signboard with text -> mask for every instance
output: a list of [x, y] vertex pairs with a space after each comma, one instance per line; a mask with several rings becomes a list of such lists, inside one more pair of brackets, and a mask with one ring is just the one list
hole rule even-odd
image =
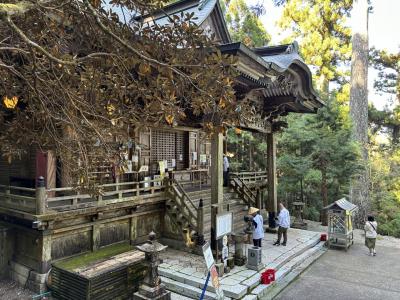
[[207, 268], [209, 270], [212, 283], [213, 287], [215, 288], [215, 292], [218, 300], [223, 300], [224, 298], [222, 287], [220, 284], [217, 270], [215, 264], [211, 248], [209, 243], [207, 242], [202, 248], [204, 257], [206, 262]]
[[224, 236], [225, 235], [231, 234], [231, 233], [233, 229], [233, 213], [231, 212], [221, 214], [217, 214], [216, 219], [217, 217], [216, 224], [216, 238], [218, 239]]

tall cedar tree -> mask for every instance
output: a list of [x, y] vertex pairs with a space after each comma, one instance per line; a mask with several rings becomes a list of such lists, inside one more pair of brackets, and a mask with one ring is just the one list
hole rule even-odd
[[351, 193], [351, 199], [359, 208], [359, 212], [357, 216], [356, 222], [359, 226], [363, 224], [369, 209], [369, 175], [368, 142], [368, 88], [367, 84], [368, 72], [368, 56], [369, 52], [368, 45], [368, 17], [369, 9], [367, 0], [355, 0], [353, 5], [352, 18], [353, 23], [351, 73], [350, 108], [350, 115], [353, 127], [353, 139], [358, 142], [364, 167], [352, 180]]

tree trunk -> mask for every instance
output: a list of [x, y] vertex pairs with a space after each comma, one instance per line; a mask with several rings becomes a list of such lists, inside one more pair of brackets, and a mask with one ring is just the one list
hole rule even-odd
[[350, 114], [353, 124], [353, 139], [359, 143], [363, 164], [361, 172], [352, 180], [350, 192], [351, 201], [359, 207], [359, 212], [356, 219], [356, 224], [361, 226], [369, 208], [369, 178], [368, 155], [368, 91], [367, 87], [368, 67], [368, 5], [367, 0], [354, 0], [352, 16], [353, 26], [352, 49], [351, 74], [350, 107]]
[[399, 144], [400, 132], [400, 125], [395, 125], [393, 126], [392, 137], [392, 143], [395, 147], [396, 146]]
[[[323, 202], [323, 207], [326, 207], [328, 204], [328, 194], [327, 181], [326, 162], [323, 162], [321, 168], [322, 181], [321, 184], [321, 194]], [[323, 226], [327, 226], [327, 217], [326, 210], [322, 210], [321, 221]]]

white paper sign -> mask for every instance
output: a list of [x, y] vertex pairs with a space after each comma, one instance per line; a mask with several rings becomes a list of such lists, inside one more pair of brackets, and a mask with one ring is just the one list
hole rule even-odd
[[210, 269], [214, 263], [214, 260], [210, 245], [208, 242], [202, 247], [203, 251], [203, 253], [206, 263], [208, 271]]
[[207, 161], [207, 155], [205, 154], [200, 154], [200, 163], [205, 164]]
[[148, 170], [148, 166], [146, 165], [142, 165], [139, 170], [139, 174], [141, 172], [147, 172]]
[[217, 215], [216, 226], [216, 237], [217, 239], [222, 237], [223, 236], [231, 233], [232, 232], [233, 224], [232, 225], [233, 219], [233, 214], [232, 212], [228, 212], [228, 213], [219, 214]]
[[127, 161], [127, 170], [130, 174], [132, 171], [132, 161]]

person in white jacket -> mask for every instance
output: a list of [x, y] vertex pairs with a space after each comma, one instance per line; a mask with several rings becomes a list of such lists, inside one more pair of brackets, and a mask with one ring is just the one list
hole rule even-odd
[[365, 233], [365, 244], [368, 248], [369, 250], [369, 254], [372, 256], [376, 256], [375, 243], [376, 245], [377, 229], [378, 225], [373, 216], [368, 216], [367, 220], [364, 227]]
[[[290, 227], [290, 214], [283, 204], [284, 203], [279, 203], [280, 211], [277, 222], [279, 227], [278, 230], [278, 238], [276, 242], [272, 245], [280, 246], [278, 245], [286, 246], [287, 242], [287, 232]], [[281, 245], [280, 243], [282, 236], [283, 234], [283, 242]]]

